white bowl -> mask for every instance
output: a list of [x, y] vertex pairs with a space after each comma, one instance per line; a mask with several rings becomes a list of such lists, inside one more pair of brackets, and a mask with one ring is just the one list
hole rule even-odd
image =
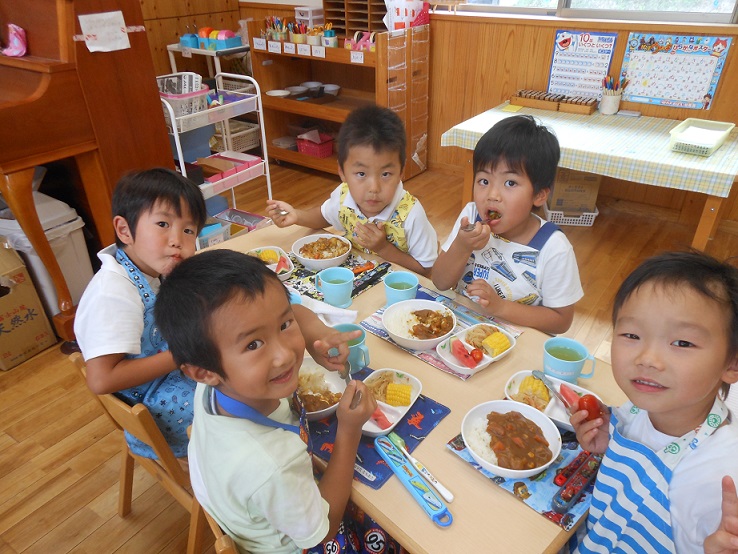
[[[297, 240], [292, 246], [292, 251], [298, 261], [308, 269], [314, 271], [320, 271], [327, 268], [341, 265], [348, 257], [352, 246], [349, 240], [340, 236], [327, 233], [321, 234], [310, 235]], [[348, 250], [343, 254], [336, 257], [324, 259], [313, 259], [302, 256], [299, 251], [302, 246], [315, 241], [320, 238], [337, 238], [349, 246]]]
[[323, 84], [322, 82], [312, 81], [308, 81], [306, 82], [300, 83], [300, 86], [307, 87], [305, 88], [311, 92], [314, 92], [318, 91]]
[[366, 377], [364, 381], [367, 384], [387, 373], [393, 373], [393, 382], [401, 384], [410, 384], [412, 388], [410, 404], [407, 406], [392, 406], [379, 400], [376, 402], [392, 425], [388, 429], [381, 429], [371, 418], [362, 427], [362, 434], [372, 437], [389, 434], [405, 416], [419, 396], [422, 390], [422, 384], [416, 377], [395, 369], [385, 368], [376, 370]]
[[[574, 430], [569, 421], [569, 416], [563, 404], [551, 393], [551, 398], [543, 412], [547, 416], [560, 428], [570, 431]], [[523, 379], [528, 376], [532, 375], [532, 371], [521, 371], [510, 377], [505, 387], [505, 397], [513, 401], [512, 395], [517, 393]], [[563, 383], [581, 396], [588, 394], [592, 394], [602, 402], [600, 397], [587, 389], [571, 383], [566, 382], [551, 376], [547, 376], [558, 391], [562, 383]]]
[[293, 95], [298, 95], [306, 93], [308, 90], [308, 88], [304, 86], [289, 86], [284, 89], [288, 91]]
[[[416, 299], [410, 299], [393, 304], [386, 308], [382, 316], [382, 324], [393, 341], [402, 347], [412, 350], [427, 350], [432, 349], [449, 337], [453, 332], [457, 322], [454, 314], [451, 310], [439, 303], [430, 300]], [[422, 309], [427, 309], [450, 314], [452, 318], [452, 328], [442, 336], [430, 339], [417, 339], [410, 336], [409, 331], [412, 326], [409, 321], [413, 319], [412, 312]]]
[[[561, 436], [554, 422], [539, 411], [528, 405], [508, 400], [494, 400], [477, 405], [466, 414], [462, 422], [461, 433], [468, 450], [476, 462], [484, 469], [498, 476], [511, 479], [531, 477], [543, 471], [557, 459], [560, 453], [562, 445]], [[471, 437], [480, 421], [486, 421], [487, 415], [492, 412], [507, 413], [512, 411], [518, 412], [531, 421], [538, 425], [549, 444], [552, 456], [548, 462], [536, 468], [524, 470], [514, 470], [500, 467], [486, 460], [471, 446], [469, 437]]]
[[280, 262], [269, 264], [267, 265], [269, 269], [275, 272], [280, 280], [283, 281], [287, 280], [292, 274], [294, 270], [294, 265], [285, 251], [276, 246], [266, 246], [257, 248], [248, 251], [247, 254], [259, 257], [260, 253], [266, 250], [272, 250], [276, 251], [280, 258], [285, 258], [287, 263], [287, 270], [277, 274], [277, 267]]
[[474, 325], [455, 334], [437, 345], [436, 351], [446, 365], [455, 371], [463, 375], [472, 375], [485, 368], [492, 363], [501, 359], [510, 353], [516, 344], [516, 340], [514, 336], [505, 330], [490, 323], [488, 324], [478, 324], [494, 327], [505, 335], [511, 343], [510, 347], [499, 355], [492, 357], [487, 354], [483, 350], [483, 358], [473, 369], [463, 365], [462, 366], [452, 353], [451, 346], [451, 342], [455, 339], [461, 340], [468, 352], [475, 348], [465, 340], [466, 333], [479, 325]]
[[330, 94], [336, 96], [339, 94], [340, 89], [340, 85], [334, 84], [325, 84], [324, 87], [324, 93], [326, 94]]
[[[346, 383], [337, 372], [330, 371], [321, 366], [311, 358], [306, 355], [300, 369], [301, 372], [305, 370], [322, 374], [328, 389], [334, 393], [343, 393], [346, 387]], [[317, 421], [330, 416], [337, 410], [338, 403], [322, 410], [311, 412], [306, 412], [306, 416], [309, 421]]]
[[276, 89], [274, 90], [270, 90], [265, 93], [269, 96], [278, 97], [285, 97], [290, 96], [291, 93], [287, 90], [284, 90]]

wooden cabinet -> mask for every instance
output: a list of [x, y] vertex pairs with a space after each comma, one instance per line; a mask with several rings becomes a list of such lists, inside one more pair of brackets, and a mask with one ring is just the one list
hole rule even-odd
[[356, 31], [371, 31], [380, 32], [386, 30], [383, 19], [387, 12], [384, 0], [323, 0], [324, 20], [331, 23], [339, 36], [343, 35], [352, 37]]
[[[375, 52], [355, 52], [345, 49], [341, 38], [338, 48], [312, 47], [308, 45], [287, 45], [289, 53], [285, 53], [285, 43], [260, 38], [264, 23], [253, 21], [248, 24], [251, 39], [253, 75], [263, 91], [264, 123], [270, 157], [331, 173], [338, 174], [336, 153], [326, 158], [318, 158], [275, 146], [274, 139], [290, 135], [289, 130], [309, 120], [317, 121], [323, 129], [335, 134], [349, 113], [355, 108], [371, 103], [388, 107], [397, 113], [403, 121], [407, 135], [407, 161], [403, 178], [406, 180], [426, 169], [427, 154], [426, 143], [428, 124], [428, 85], [429, 25], [421, 26], [401, 31], [377, 33]], [[289, 86], [299, 85], [307, 80], [341, 85], [338, 97], [306, 98], [302, 96], [281, 98], [267, 95], [270, 90], [283, 90]]]

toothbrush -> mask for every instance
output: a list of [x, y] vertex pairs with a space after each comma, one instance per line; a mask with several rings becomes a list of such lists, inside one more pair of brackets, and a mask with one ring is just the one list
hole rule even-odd
[[387, 436], [390, 440], [407, 458], [411, 463], [420, 473], [441, 495], [447, 502], [452, 502], [454, 498], [453, 494], [440, 483], [421, 462], [412, 456], [407, 450], [405, 442], [400, 436], [393, 432], [392, 432]]

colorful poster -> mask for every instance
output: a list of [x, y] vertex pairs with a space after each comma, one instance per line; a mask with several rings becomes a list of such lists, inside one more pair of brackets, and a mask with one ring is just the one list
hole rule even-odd
[[696, 109], [710, 109], [732, 39], [727, 38], [703, 36], [657, 35], [646, 33], [630, 33], [624, 57], [621, 77], [630, 81], [623, 93], [623, 100], [628, 101], [674, 107]]
[[547, 93], [564, 94], [568, 96], [579, 96], [591, 98], [600, 98], [602, 94], [602, 80], [608, 75], [616, 40], [617, 33], [606, 33], [579, 31], [557, 30], [556, 35]]

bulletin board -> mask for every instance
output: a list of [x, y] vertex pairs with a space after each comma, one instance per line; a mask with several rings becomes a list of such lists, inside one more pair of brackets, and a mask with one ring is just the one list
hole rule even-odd
[[600, 98], [602, 94], [602, 80], [609, 74], [617, 33], [610, 33], [581, 31], [557, 30], [552, 58], [551, 69], [547, 92], [557, 94], [564, 94], [570, 96], [581, 96], [591, 98]]
[[703, 36], [664, 35], [637, 33], [630, 33], [622, 67], [621, 78], [628, 79], [629, 83], [623, 93], [623, 100], [664, 106], [695, 109], [710, 109], [732, 39], [727, 38]]

